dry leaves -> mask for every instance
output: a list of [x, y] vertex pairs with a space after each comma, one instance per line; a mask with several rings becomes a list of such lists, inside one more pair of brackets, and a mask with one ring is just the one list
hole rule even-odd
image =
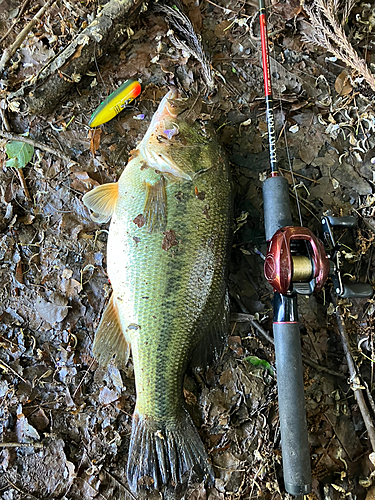
[[90, 151], [94, 157], [96, 152], [99, 148], [101, 135], [102, 130], [100, 128], [96, 128], [94, 129], [90, 129], [88, 133], [88, 137], [90, 140]]

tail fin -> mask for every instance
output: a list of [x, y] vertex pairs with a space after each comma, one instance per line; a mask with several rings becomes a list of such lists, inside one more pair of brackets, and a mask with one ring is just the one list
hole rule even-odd
[[163, 423], [154, 420], [149, 417], [135, 413], [133, 417], [133, 421], [127, 468], [127, 477], [129, 486], [133, 493], [138, 494], [145, 490], [159, 490], [164, 486], [170, 486], [175, 487], [186, 482], [191, 477], [200, 481], [205, 480], [208, 484], [212, 483], [214, 478], [212, 469], [202, 442], [194, 425], [186, 409], [178, 421]]

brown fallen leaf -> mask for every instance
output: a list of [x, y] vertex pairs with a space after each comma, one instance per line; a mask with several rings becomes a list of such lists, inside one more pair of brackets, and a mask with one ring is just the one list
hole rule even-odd
[[95, 156], [95, 152], [98, 150], [100, 143], [101, 131], [100, 127], [95, 129], [90, 129], [88, 133], [88, 137], [90, 140], [90, 150], [94, 157]]
[[91, 190], [95, 187], [99, 185], [99, 183], [90, 177], [87, 172], [83, 171], [84, 172], [73, 172], [70, 174], [71, 182], [71, 188], [72, 188], [83, 193], [85, 193]]
[[353, 89], [351, 85], [349, 77], [348, 72], [347, 70], [343, 70], [336, 79], [335, 84], [335, 89], [337, 93], [341, 96], [344, 96], [350, 94], [350, 93]]
[[4, 200], [6, 203], [10, 203], [13, 199], [17, 190], [17, 187], [12, 183], [14, 182], [9, 182], [5, 190], [4, 196]]
[[294, 18], [300, 14], [305, 12], [304, 11], [300, 0], [289, 0], [284, 2], [276, 2], [272, 5], [275, 12], [276, 12], [284, 18], [284, 20], [289, 20]]
[[28, 419], [30, 422], [30, 424], [38, 430], [43, 430], [47, 428], [49, 424], [49, 420], [44, 411], [41, 407], [38, 410], [30, 415]]
[[183, 0], [183, 3], [188, 13], [188, 16], [194, 28], [194, 29], [197, 33], [201, 33], [202, 27], [202, 14], [198, 4], [193, 0]]
[[74, 59], [79, 58], [81, 55], [82, 50], [83, 46], [84, 45], [79, 45], [77, 49], [71, 58], [70, 61]]
[[72, 278], [68, 279], [63, 279], [60, 286], [61, 291], [63, 292], [65, 296], [69, 298], [73, 298], [78, 296], [82, 289], [82, 287], [80, 283], [76, 280]]
[[24, 216], [19, 218], [19, 222], [23, 223], [24, 225], [28, 225], [32, 224], [35, 218], [35, 216], [29, 213]]

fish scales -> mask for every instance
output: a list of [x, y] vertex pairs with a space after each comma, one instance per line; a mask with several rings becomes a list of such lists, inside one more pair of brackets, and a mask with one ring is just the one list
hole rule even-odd
[[[108, 240], [108, 273], [113, 289], [113, 296], [96, 334], [93, 353], [104, 366], [113, 357], [125, 362], [128, 356], [119, 352], [122, 341], [124, 350], [131, 346], [135, 375], [137, 397], [133, 423], [127, 474], [130, 487], [136, 493], [143, 489], [160, 489], [163, 485], [181, 483], [184, 474], [194, 469], [200, 479], [212, 478], [212, 470], [198, 434], [184, 406], [183, 379], [186, 368], [194, 350], [198, 348], [194, 357], [205, 359], [205, 336], [215, 339], [211, 326], [218, 328], [217, 337], [224, 335], [228, 309], [225, 278], [230, 237], [231, 211], [231, 186], [227, 164], [222, 157], [215, 137], [208, 127], [194, 120], [181, 106], [174, 91], [170, 91], [160, 105], [144, 138], [121, 176], [117, 186], [116, 198], [111, 209], [105, 208], [105, 203], [95, 198], [95, 190], [85, 195], [84, 200], [87, 206], [105, 217], [110, 213], [112, 217]], [[118, 317], [118, 330], [107, 327], [116, 322]], [[123, 336], [114, 345], [114, 335]], [[210, 348], [217, 348], [214, 340]]]

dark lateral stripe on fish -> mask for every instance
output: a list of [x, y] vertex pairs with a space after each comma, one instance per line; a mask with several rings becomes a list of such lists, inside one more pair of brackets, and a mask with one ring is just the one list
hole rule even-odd
[[[154, 408], [155, 416], [167, 415], [175, 412], [176, 405], [176, 401], [171, 402], [171, 394], [165, 389], [176, 385], [170, 383], [174, 376], [184, 371], [175, 365], [175, 360], [176, 346], [169, 341], [170, 331], [177, 331], [181, 329], [179, 323], [186, 320], [173, 314], [173, 309], [176, 298], [176, 290], [181, 290], [182, 273], [184, 266], [182, 261], [177, 261], [171, 256], [168, 262], [166, 274], [168, 278], [165, 282], [164, 288], [160, 290], [160, 295], [163, 299], [167, 307], [166, 315], [162, 318], [160, 326], [161, 332], [157, 339], [153, 339], [150, 351], [151, 355], [147, 361], [150, 368], [154, 366], [153, 372], [154, 376], [150, 383], [155, 395], [155, 404]], [[189, 200], [185, 199], [179, 202], [173, 196], [167, 203], [176, 203], [178, 211], [181, 214], [179, 219], [175, 218], [175, 225], [179, 227], [179, 233], [184, 234], [188, 227], [189, 222], [186, 218], [187, 206]], [[175, 396], [179, 405], [181, 403], [183, 372], [182, 374], [177, 393]], [[175, 251], [183, 252], [186, 251], [182, 241]], [[193, 189], [193, 184], [189, 182], [185, 184], [191, 184], [191, 189]], [[168, 314], [168, 309], [172, 313]]]

